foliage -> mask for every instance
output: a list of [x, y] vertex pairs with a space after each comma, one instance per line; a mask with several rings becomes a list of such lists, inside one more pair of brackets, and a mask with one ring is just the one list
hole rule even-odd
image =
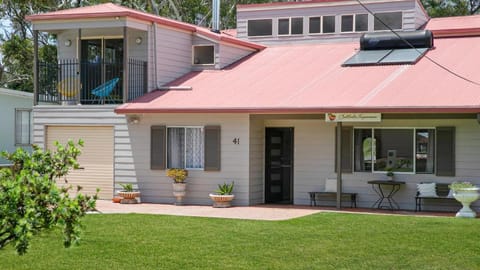
[[[480, 1], [453, 0], [422, 0], [423, 5], [430, 17], [435, 17], [458, 16], [462, 16], [477, 13], [478, 7], [476, 11], [474, 6], [473, 9], [468, 8], [470, 7], [469, 2], [477, 2], [477, 7]], [[472, 4], [475, 5], [475, 3]]]
[[454, 191], [455, 191], [466, 188], [472, 188], [477, 187], [470, 182], [464, 181], [466, 182], [453, 182], [453, 183], [449, 185], [449, 188]]
[[123, 189], [123, 191], [128, 192], [133, 192], [133, 185], [129, 183], [125, 184], [120, 184], [120, 185]]
[[223, 183], [225, 184], [218, 184], [218, 188], [215, 192], [220, 195], [232, 195], [233, 193], [234, 183], [233, 180], [231, 184]]
[[[70, 195], [71, 186], [63, 188], [58, 187], [55, 181], [65, 177], [71, 169], [79, 169], [77, 158], [82, 151], [70, 140], [65, 146], [55, 142], [56, 152], [44, 151], [37, 146], [33, 146], [33, 152], [29, 153], [20, 148], [12, 153], [2, 152], [2, 156], [13, 164], [11, 168], [0, 169], [0, 249], [10, 244], [14, 245], [17, 253], [21, 255], [25, 254], [34, 235], [56, 226], [63, 226], [64, 246], [69, 247], [79, 241], [81, 224], [79, 219], [84, 216], [88, 210], [94, 209], [97, 196], [87, 196], [79, 192], [81, 188], [77, 187], [76, 195]], [[79, 140], [78, 146], [83, 146], [83, 141]]]
[[176, 168], [169, 168], [171, 169], [167, 169], [166, 175], [171, 178], [172, 178], [175, 183], [183, 183], [186, 179], [188, 175], [188, 171], [186, 169]]
[[395, 176], [394, 175], [394, 169], [391, 167], [387, 167], [386, 172], [386, 176], [391, 177]]
[[[142, 214], [103, 214], [87, 215], [84, 219], [86, 227], [82, 245], [74, 249], [63, 249], [58, 245], [59, 235], [52, 232], [32, 241], [32, 249], [24, 256], [18, 258], [10, 248], [0, 251], [0, 266], [4, 269], [34, 269], [38, 270], [63, 269], [236, 269], [419, 269], [477, 269], [480, 264], [478, 253], [480, 238], [478, 231], [480, 219], [457, 219], [449, 217], [427, 217], [330, 213], [320, 213], [300, 218], [281, 221], [266, 221]], [[137, 244], [131, 245], [132, 239]]]

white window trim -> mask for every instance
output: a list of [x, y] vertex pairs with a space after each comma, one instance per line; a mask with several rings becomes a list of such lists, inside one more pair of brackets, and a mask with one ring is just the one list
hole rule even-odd
[[[307, 17], [308, 21], [308, 25], [307, 30], [308, 28], [308, 33], [306, 34], [311, 35], [322, 35], [323, 33], [323, 16], [311, 16]], [[319, 28], [320, 26], [320, 32], [318, 33], [311, 33], [310, 30], [310, 19], [312, 18], [320, 18], [320, 23]]]
[[[363, 127], [358, 127], [353, 127], [353, 129], [371, 129], [372, 133], [372, 139], [375, 135], [375, 129], [404, 129], [413, 130], [413, 157], [412, 167], [413, 165], [413, 172], [399, 172], [395, 171], [395, 174], [412, 175], [417, 175], [416, 168], [416, 157], [415, 159], [416, 151], [416, 130], [426, 130], [430, 129], [435, 130], [436, 135], [436, 127], [373, 127], [369, 126]], [[354, 173], [364, 173], [381, 174], [385, 174], [386, 171], [375, 171], [373, 165], [371, 171], [355, 171], [355, 143], [353, 143], [353, 150], [352, 167]], [[419, 173], [422, 175], [435, 175], [435, 170], [431, 173]], [[352, 137], [353, 135], [352, 141], [355, 142], [355, 132], [352, 132]], [[435, 153], [434, 160], [438, 159], [437, 158], [437, 152], [435, 146]]]
[[[15, 146], [31, 146], [32, 144], [32, 136], [33, 132], [32, 123], [32, 109], [24, 108], [15, 108], [14, 119], [14, 142]], [[25, 111], [29, 112], [29, 125], [28, 132], [29, 137], [28, 141], [30, 141], [26, 144], [17, 142], [17, 112], [21, 112], [19, 111]]]
[[[166, 126], [166, 134], [167, 150], [168, 148], [168, 129], [171, 128], [184, 128], [185, 130], [188, 128], [200, 128], [203, 132], [204, 130], [204, 126]], [[203, 171], [205, 166], [205, 164], [204, 163], [202, 168], [190, 168], [186, 167], [186, 158], [185, 158], [184, 162], [184, 169], [194, 171]], [[167, 169], [171, 169], [168, 166], [168, 151], [169, 150], [165, 151], [165, 158], [166, 164]], [[184, 145], [186, 145], [186, 130], [185, 132], [184, 141]], [[186, 146], [184, 149], [184, 158], [185, 156], [186, 157]]]
[[[215, 44], [195, 44], [197, 45], [192, 45], [192, 65], [195, 66], [214, 66], [216, 63], [215, 64], [216, 60]], [[213, 63], [201, 64], [196, 64], [194, 63], [195, 57], [195, 47], [206, 47], [208, 46], [213, 47]]]
[[[270, 37], [274, 36], [274, 20], [271, 18], [256, 18], [254, 19], [249, 19], [247, 20], [246, 29], [246, 36], [250, 38], [255, 38]], [[249, 26], [249, 22], [252, 21], [258, 21], [260, 20], [270, 20], [272, 24], [272, 34], [270, 35], [258, 35], [250, 36], [248, 32]]]
[[383, 30], [375, 30], [375, 21], [376, 17], [374, 15], [379, 14], [386, 13], [393, 13], [400, 12], [401, 14], [401, 25], [402, 27], [399, 29], [394, 29], [392, 30], [399, 31], [403, 31], [404, 29], [404, 24], [403, 26], [404, 19], [404, 11], [402, 10], [392, 10], [390, 11], [374, 12], [372, 16], [373, 18], [372, 27], [372, 31], [377, 32], [387, 32], [391, 31], [389, 29]]

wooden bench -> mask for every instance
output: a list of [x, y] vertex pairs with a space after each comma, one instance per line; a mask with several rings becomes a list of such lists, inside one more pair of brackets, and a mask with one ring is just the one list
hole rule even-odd
[[417, 191], [415, 199], [416, 203], [416, 206], [415, 211], [421, 211], [422, 203], [423, 200], [424, 202], [424, 199], [433, 200], [437, 199], [448, 200], [455, 200], [455, 198], [453, 197], [448, 197], [448, 195], [450, 190], [448, 186], [449, 186], [449, 184], [441, 183], [435, 183], [435, 189], [437, 196], [437, 197], [424, 196], [420, 196], [420, 195], [419, 191]]
[[[317, 206], [317, 204], [316, 202], [318, 197], [334, 197], [336, 200], [337, 196], [337, 192], [328, 192], [322, 191], [324, 192], [308, 192], [310, 197], [310, 206]], [[350, 199], [351, 206], [352, 208], [356, 208], [357, 206], [356, 201], [357, 193], [344, 193], [342, 192], [341, 196], [344, 197], [349, 197]]]

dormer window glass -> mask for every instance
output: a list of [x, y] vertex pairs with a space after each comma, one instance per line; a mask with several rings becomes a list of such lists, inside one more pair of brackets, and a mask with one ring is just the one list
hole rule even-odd
[[355, 32], [367, 32], [368, 30], [368, 14], [356, 14], [355, 17]]
[[355, 16], [351, 15], [342, 15], [341, 18], [341, 32], [353, 32], [353, 21], [354, 23], [353, 17]]
[[278, 19], [278, 35], [299, 35], [303, 34], [303, 18], [301, 17], [298, 17], [294, 18], [284, 18]]
[[247, 29], [248, 27], [248, 36], [271, 36], [272, 34], [272, 19], [260, 19], [256, 20], [249, 20], [247, 24], [248, 24]]
[[193, 64], [196, 65], [211, 65], [215, 64], [214, 53], [214, 45], [197, 45], [193, 46]]
[[[394, 30], [401, 30], [403, 25], [402, 18], [402, 12], [387, 12], [383, 13], [377, 13], [375, 14], [374, 27], [374, 31], [376, 31], [389, 30], [388, 26], [389, 27]], [[386, 24], [388, 27], [385, 26], [382, 22]]]
[[309, 33], [312, 34], [317, 34], [321, 33], [321, 17], [310, 17], [309, 20]]
[[322, 32], [325, 33], [335, 33], [335, 16], [323, 16], [322, 19]]

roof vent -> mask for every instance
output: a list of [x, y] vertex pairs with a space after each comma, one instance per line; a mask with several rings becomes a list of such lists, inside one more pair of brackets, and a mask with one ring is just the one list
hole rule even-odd
[[360, 50], [374, 50], [397, 49], [408, 49], [412, 47], [407, 43], [410, 43], [413, 47], [418, 48], [433, 48], [433, 35], [431, 31], [427, 30], [421, 30], [419, 31], [397, 32], [398, 36], [394, 33], [390, 32], [370, 33], [366, 33], [361, 36], [360, 41]]

